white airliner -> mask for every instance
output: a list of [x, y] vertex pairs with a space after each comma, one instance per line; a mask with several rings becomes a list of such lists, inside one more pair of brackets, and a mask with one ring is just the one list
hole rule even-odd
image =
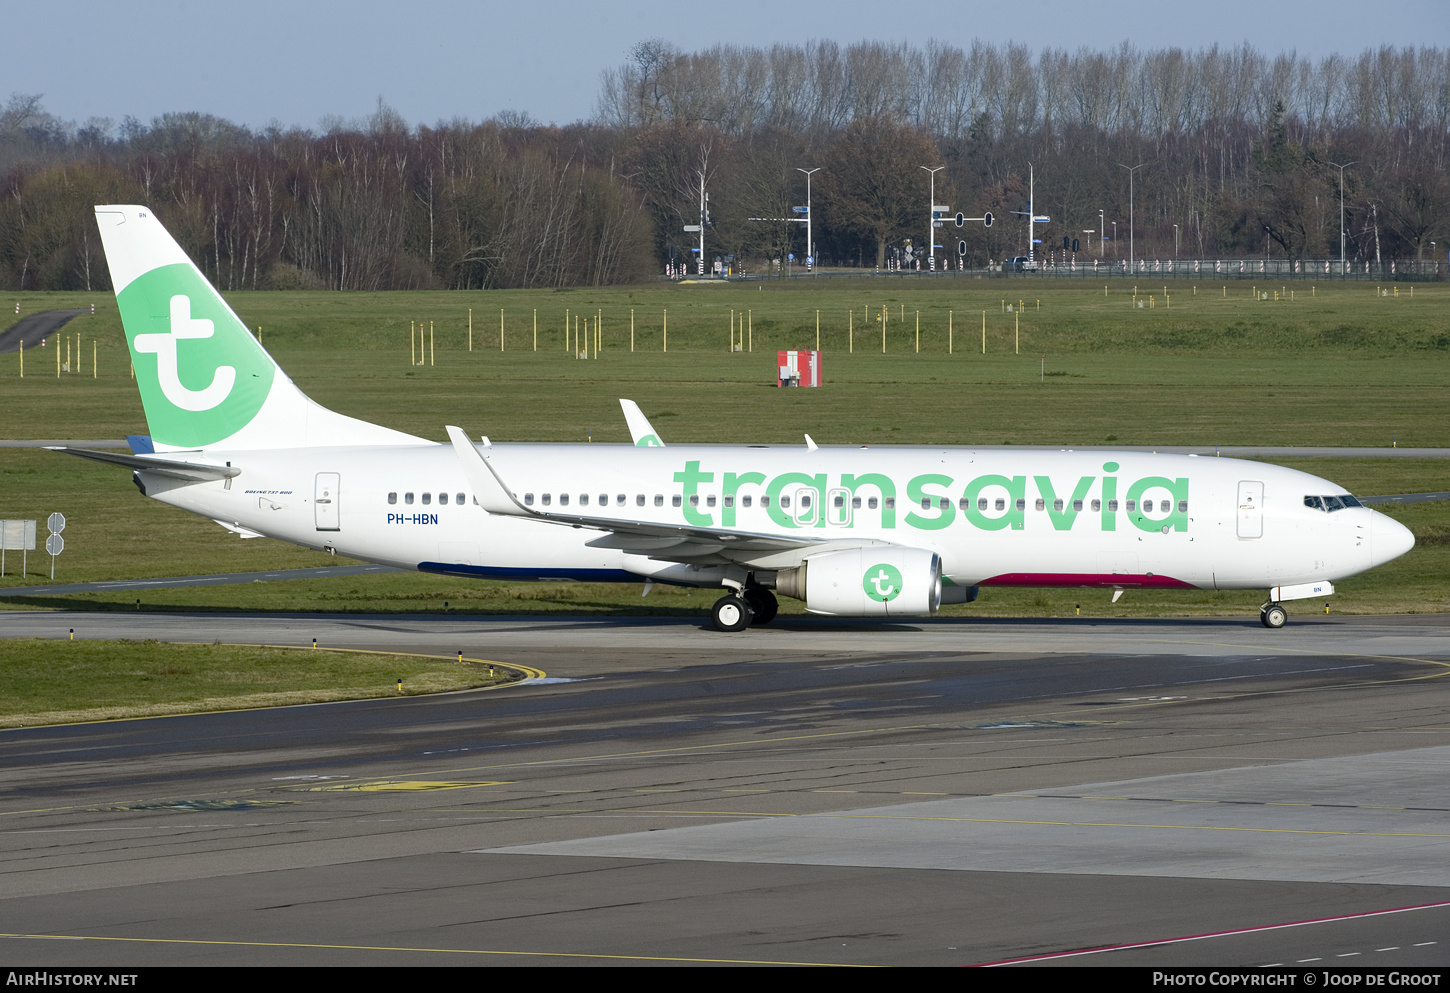
[[623, 401], [635, 446], [481, 445], [450, 425], [451, 444], [436, 443], [322, 409], [291, 382], [145, 206], [95, 207], [151, 435], [132, 440], [132, 455], [69, 449], [74, 454], [130, 467], [142, 494], [214, 520], [245, 537], [264, 535], [377, 563], [454, 576], [518, 580], [645, 581], [726, 590], [712, 610], [715, 627], [732, 632], [775, 617], [778, 593], [803, 600], [813, 614], [890, 618], [934, 614], [940, 604], [971, 601], [980, 586], [1094, 587], [1104, 589], [1267, 589], [1260, 620], [1273, 629], [1286, 623], [1282, 601], [1333, 594], [1333, 582], [1401, 556], [1414, 545], [1410, 531], [1323, 479], [1274, 465], [1195, 456], [980, 448], [816, 447], [666, 446], [633, 402]]

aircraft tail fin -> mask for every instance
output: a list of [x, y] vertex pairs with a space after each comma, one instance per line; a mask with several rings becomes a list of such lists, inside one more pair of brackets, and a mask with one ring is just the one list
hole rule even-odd
[[134, 205], [105, 205], [94, 208], [155, 452], [211, 448], [258, 449], [356, 445], [421, 444], [424, 440], [330, 411], [311, 401], [289, 379], [147, 207]]

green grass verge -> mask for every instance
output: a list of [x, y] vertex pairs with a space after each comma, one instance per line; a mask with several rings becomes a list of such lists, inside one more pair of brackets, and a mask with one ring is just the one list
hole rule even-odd
[[151, 641], [23, 640], [0, 640], [0, 670], [6, 674], [6, 692], [0, 696], [0, 728], [121, 719], [400, 695], [396, 681], [403, 679], [403, 694], [412, 695], [485, 686], [513, 679], [517, 673], [500, 668], [491, 675], [488, 664], [403, 655], [228, 645], [190, 645]]

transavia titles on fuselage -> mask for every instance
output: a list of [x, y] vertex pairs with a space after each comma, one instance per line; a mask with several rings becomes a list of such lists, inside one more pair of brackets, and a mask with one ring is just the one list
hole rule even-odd
[[985, 585], [1269, 590], [1260, 618], [1271, 628], [1284, 624], [1283, 600], [1332, 594], [1333, 582], [1404, 554], [1414, 543], [1408, 530], [1321, 478], [1273, 465], [1192, 456], [1013, 449], [816, 447], [667, 447], [634, 403], [622, 402], [635, 446], [492, 445], [448, 427], [451, 444], [442, 445], [326, 410], [301, 394], [146, 207], [101, 205], [96, 212], [151, 435], [134, 439], [132, 455], [68, 450], [131, 468], [143, 494], [214, 520], [244, 536], [269, 536], [374, 562], [450, 575], [512, 579], [662, 582], [727, 590], [712, 611], [722, 631], [768, 622], [776, 614], [776, 593], [803, 599], [810, 612], [841, 616], [891, 617], [933, 614], [941, 603], [967, 602]]

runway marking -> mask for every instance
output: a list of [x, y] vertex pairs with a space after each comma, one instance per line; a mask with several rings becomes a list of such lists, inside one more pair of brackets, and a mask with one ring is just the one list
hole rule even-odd
[[869, 968], [873, 966], [854, 963], [789, 961], [592, 953], [394, 946], [378, 946], [293, 942], [244, 941], [103, 936], [97, 935], [57, 935], [14, 933], [0, 933], [0, 938], [74, 940], [251, 948], [284, 948], [462, 955], [498, 956], [653, 962], [672, 962], [696, 964], [842, 967]]
[[[1275, 806], [1351, 810], [1375, 810], [1408, 811], [1443, 813], [1450, 809], [1442, 807], [1327, 803], [1265, 801], [1233, 799], [1195, 799], [1152, 797], [1106, 796], [1045, 793], [1004, 793], [985, 795], [1003, 798], [1051, 799], [1117, 801], [1144, 803], [1182, 803], [1215, 804], [1241, 806]], [[963, 796], [971, 796], [975, 794], [957, 794]]]
[[835, 818], [1006, 824], [1032, 826], [1089, 827], [1152, 829], [1183, 831], [1212, 831], [1327, 836], [1400, 838], [1450, 838], [1450, 833], [1348, 831], [1208, 825], [1143, 824], [1106, 822], [1037, 820], [1029, 819], [983, 818], [855, 813], [808, 813], [789, 816]]
[[[830, 819], [908, 821], [1083, 828], [1115, 828], [1184, 831], [1210, 831], [1320, 836], [1362, 837], [1368, 838], [1441, 839], [1450, 838], [1450, 833], [1352, 831], [1157, 823], [1140, 824], [1112, 822], [965, 817], [921, 815], [879, 814], [859, 812], [788, 812], [723, 810], [601, 808], [588, 809], [528, 808], [493, 808], [485, 813], [546, 813], [575, 815], [592, 814], [627, 816], [656, 815], [754, 817], [780, 819]], [[471, 854], [489, 850], [476, 848]]]
[[[1122, 944], [1018, 958], [978, 963], [981, 967], [993, 967], [1099, 954], [1109, 952], [1154, 947], [1186, 942], [1259, 933], [1318, 924], [1340, 922], [1424, 910], [1450, 907], [1450, 900], [1434, 903], [1347, 914], [1336, 916], [1229, 930], [1157, 940]], [[1316, 961], [1319, 959], [1307, 959], [1302, 961]]]

